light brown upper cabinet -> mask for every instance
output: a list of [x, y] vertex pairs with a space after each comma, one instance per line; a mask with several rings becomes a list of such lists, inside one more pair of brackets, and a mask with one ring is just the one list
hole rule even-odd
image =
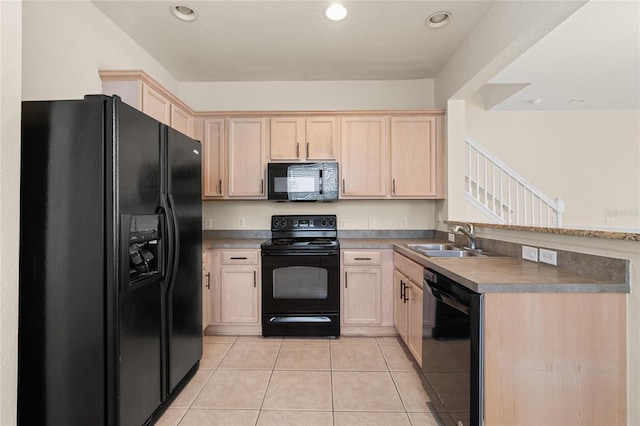
[[355, 116], [351, 117], [343, 117], [341, 121], [341, 137], [342, 151], [340, 172], [342, 177], [341, 182], [341, 198], [385, 198], [386, 194], [388, 146], [387, 139], [387, 117], [373, 116], [363, 117]]
[[261, 199], [266, 198], [265, 177], [265, 158], [267, 118], [229, 118], [228, 123], [228, 196], [232, 198]]
[[334, 161], [338, 159], [339, 145], [338, 121], [336, 117], [317, 117], [274, 117], [270, 119], [270, 161]]
[[391, 149], [391, 198], [435, 198], [443, 196], [443, 145], [440, 134], [441, 128], [440, 117], [432, 116], [405, 116], [391, 117], [390, 145]]
[[226, 179], [225, 132], [225, 118], [208, 118], [206, 119], [198, 119], [198, 128], [203, 134], [199, 135], [200, 132], [196, 132], [196, 136], [202, 140], [203, 150], [202, 161], [202, 173], [203, 183], [202, 188], [203, 194], [203, 198], [220, 198], [225, 196], [228, 183]]
[[193, 138], [195, 133], [194, 114], [189, 107], [141, 70], [100, 70], [99, 74], [102, 81], [103, 95], [118, 95], [124, 102], [157, 120]]

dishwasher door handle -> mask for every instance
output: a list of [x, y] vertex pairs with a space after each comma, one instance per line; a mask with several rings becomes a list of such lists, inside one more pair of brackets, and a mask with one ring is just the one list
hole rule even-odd
[[469, 315], [470, 310], [469, 306], [465, 305], [449, 295], [444, 293], [437, 289], [430, 286], [432, 294], [440, 301], [445, 304], [450, 306], [467, 315]]

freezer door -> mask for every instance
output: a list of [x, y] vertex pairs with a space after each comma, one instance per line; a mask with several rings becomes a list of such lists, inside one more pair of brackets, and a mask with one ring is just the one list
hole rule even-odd
[[[130, 266], [135, 264], [136, 248], [140, 256], [154, 256], [149, 263], [161, 256], [160, 243], [144, 245], [138, 235], [143, 235], [155, 229], [159, 237], [162, 237], [162, 212], [158, 210], [161, 185], [160, 158], [161, 124], [155, 120], [125, 104], [117, 102], [116, 143], [118, 206], [120, 263], [118, 289], [118, 354], [119, 425], [141, 425], [149, 418], [164, 398], [162, 373], [164, 362], [162, 332], [162, 274], [148, 274], [149, 278], [141, 279], [140, 275], [130, 272]], [[162, 269], [161, 261], [153, 264], [152, 269]]]
[[177, 385], [202, 357], [202, 315], [201, 290], [202, 240], [201, 169], [201, 143], [194, 140], [171, 128], [166, 128], [167, 167], [167, 185], [169, 202], [174, 220], [176, 237], [175, 260], [166, 293], [168, 320], [168, 361], [169, 393], [173, 392]]
[[110, 254], [105, 249], [105, 188], [103, 184], [104, 170], [104, 103], [102, 98], [94, 98], [89, 101], [24, 102], [22, 113], [22, 146], [21, 165], [18, 370], [17, 416], [19, 425], [75, 425], [104, 424], [107, 410], [105, 372], [109, 361], [105, 355], [105, 289], [103, 277]]

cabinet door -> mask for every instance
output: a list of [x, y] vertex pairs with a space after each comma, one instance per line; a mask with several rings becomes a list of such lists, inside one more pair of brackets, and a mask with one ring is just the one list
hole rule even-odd
[[421, 365], [422, 351], [423, 323], [423, 290], [417, 284], [410, 280], [408, 288], [408, 331], [407, 346], [420, 366]]
[[208, 119], [204, 121], [203, 154], [203, 197], [221, 197], [225, 196], [223, 184], [227, 182], [223, 182], [224, 166], [224, 119], [220, 118]]
[[342, 316], [344, 324], [380, 324], [380, 297], [381, 275], [380, 268], [367, 268], [351, 267], [344, 269], [343, 309]]
[[167, 98], [151, 87], [143, 83], [142, 86], [142, 112], [165, 124], [170, 125], [171, 119], [171, 102]]
[[346, 198], [352, 197], [357, 198], [384, 198], [386, 194], [386, 172], [387, 144], [386, 117], [344, 117], [341, 124], [342, 132], [341, 140], [342, 146], [342, 196]]
[[236, 266], [223, 266], [221, 269], [221, 323], [232, 324], [258, 324], [259, 320], [258, 297], [258, 267]]
[[304, 148], [304, 153], [307, 160], [312, 161], [318, 161], [337, 160], [339, 151], [339, 135], [337, 129], [337, 119], [334, 117], [308, 117], [306, 120], [306, 144]]
[[209, 316], [210, 308], [211, 296], [212, 272], [212, 263], [210, 259], [210, 254], [208, 250], [203, 252], [202, 263], [203, 263], [202, 292], [202, 321], [203, 331], [209, 326], [210, 322]]
[[177, 130], [190, 137], [194, 138], [194, 118], [187, 113], [186, 111], [174, 104], [170, 104], [170, 123], [171, 127]]
[[391, 172], [392, 182], [391, 197], [423, 198], [436, 196], [437, 165], [436, 160], [436, 122], [435, 117], [391, 117]]
[[228, 148], [229, 160], [229, 169], [228, 174], [229, 180], [228, 197], [261, 198], [265, 197], [264, 165], [266, 141], [266, 118], [232, 118], [228, 120], [229, 126]]
[[404, 341], [407, 342], [407, 320], [408, 308], [406, 298], [407, 287], [409, 284], [409, 280], [401, 273], [397, 270], [394, 270], [393, 300], [394, 322], [396, 329]]
[[270, 119], [270, 159], [274, 161], [297, 161], [303, 159], [303, 155], [302, 151], [305, 137], [305, 122], [304, 118], [294, 117], [279, 117]]

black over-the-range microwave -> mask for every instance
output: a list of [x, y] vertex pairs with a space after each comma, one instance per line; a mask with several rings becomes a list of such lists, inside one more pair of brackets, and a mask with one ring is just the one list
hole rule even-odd
[[337, 201], [338, 197], [339, 186], [338, 163], [332, 162], [322, 162], [320, 163], [268, 163], [267, 173], [268, 181], [268, 199], [278, 201], [305, 201], [310, 202]]

